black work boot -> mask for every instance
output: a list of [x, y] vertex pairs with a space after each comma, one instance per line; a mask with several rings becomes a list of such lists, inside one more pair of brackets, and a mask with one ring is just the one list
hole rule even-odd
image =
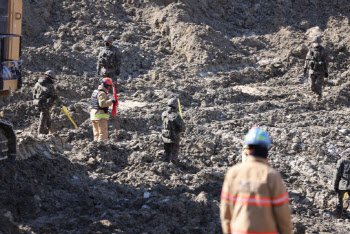
[[342, 212], [337, 212], [336, 217], [338, 218], [336, 219], [341, 219], [342, 217]]
[[165, 162], [170, 162], [170, 154], [166, 153], [165, 153], [162, 158], [162, 161]]
[[336, 211], [335, 214], [336, 212], [336, 217], [337, 219], [341, 219], [342, 217], [343, 210], [342, 207], [341, 208], [338, 204], [336, 207]]
[[317, 102], [320, 102], [322, 99], [322, 94], [319, 94], [317, 98]]
[[174, 153], [173, 155], [172, 153], [170, 161], [175, 165], [177, 165], [177, 157]]
[[175, 160], [171, 160], [171, 164], [172, 162], [176, 167], [177, 165], [177, 161]]

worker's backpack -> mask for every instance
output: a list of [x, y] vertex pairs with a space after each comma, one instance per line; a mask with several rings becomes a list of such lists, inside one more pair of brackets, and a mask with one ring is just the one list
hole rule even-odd
[[45, 84], [46, 80], [41, 78], [40, 80], [39, 78], [39, 84], [36, 85], [34, 91], [34, 98], [33, 105], [42, 108], [47, 108], [53, 101], [50, 94], [49, 88], [45, 86]]
[[162, 136], [169, 139], [174, 140], [175, 136], [175, 125], [173, 116], [169, 116], [169, 113], [166, 112], [166, 114], [163, 120], [163, 125]]

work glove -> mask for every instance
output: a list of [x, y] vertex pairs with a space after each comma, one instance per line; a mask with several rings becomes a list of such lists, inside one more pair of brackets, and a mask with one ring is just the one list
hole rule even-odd
[[328, 78], [328, 72], [325, 73], [325, 78]]
[[114, 99], [112, 99], [113, 104], [115, 104], [117, 101]]
[[303, 74], [305, 78], [307, 72], [307, 68], [304, 68]]

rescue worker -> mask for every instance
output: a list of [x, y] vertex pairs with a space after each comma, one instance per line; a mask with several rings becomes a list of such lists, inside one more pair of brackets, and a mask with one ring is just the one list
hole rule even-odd
[[115, 81], [116, 81], [117, 77], [120, 73], [120, 62], [121, 64], [120, 54], [121, 54], [117, 47], [116, 48], [113, 44], [113, 38], [110, 36], [106, 36], [104, 39], [105, 45], [100, 52], [98, 56], [97, 69], [97, 73], [103, 77], [108, 77]]
[[109, 118], [108, 107], [116, 103], [115, 99], [108, 99], [108, 92], [112, 89], [113, 81], [107, 77], [102, 79], [102, 83], [98, 87], [98, 89], [94, 90], [91, 97], [91, 107], [90, 118], [92, 122], [93, 127], [94, 141], [102, 141], [108, 139], [108, 120]]
[[334, 183], [334, 189], [338, 196], [338, 198], [336, 208], [336, 212], [337, 218], [342, 218], [343, 208], [343, 200], [344, 194], [347, 192], [349, 196], [350, 194], [350, 148], [349, 148], [343, 152], [341, 156], [341, 158], [337, 163], [337, 167], [334, 176], [333, 185]]
[[318, 101], [320, 101], [322, 97], [322, 88], [324, 81], [324, 77], [328, 78], [328, 56], [326, 51], [324, 47], [321, 46], [321, 38], [317, 36], [315, 36], [312, 41], [312, 45], [307, 54], [305, 63], [304, 68], [304, 75], [305, 77], [308, 70], [309, 74], [309, 77], [310, 87], [312, 91], [318, 95], [317, 100]]
[[163, 162], [171, 162], [175, 164], [177, 163], [179, 148], [180, 137], [180, 133], [185, 130], [185, 126], [184, 122], [179, 113], [177, 113], [178, 109], [178, 102], [177, 98], [173, 98], [168, 101], [168, 109], [162, 113], [162, 139], [164, 143], [164, 147], [165, 153], [163, 157]]
[[56, 77], [55, 73], [51, 70], [48, 70], [42, 75], [40, 77], [34, 88], [33, 98], [34, 98], [33, 104], [39, 109], [40, 113], [39, 123], [38, 130], [38, 134], [48, 134], [46, 133], [53, 134], [54, 132], [51, 123], [50, 111], [56, 101], [62, 108], [63, 104], [58, 96], [55, 89], [54, 84]]
[[234, 166], [228, 170], [224, 182], [221, 194], [220, 215], [223, 233], [233, 233], [237, 234], [252, 233], [273, 233], [288, 234], [292, 233], [291, 213], [288, 201], [289, 197], [280, 175], [277, 171], [270, 167], [267, 163], [268, 150], [271, 144], [269, 136], [264, 130], [258, 127], [254, 127], [249, 131], [245, 137], [245, 144], [248, 145], [248, 153], [245, 162]]

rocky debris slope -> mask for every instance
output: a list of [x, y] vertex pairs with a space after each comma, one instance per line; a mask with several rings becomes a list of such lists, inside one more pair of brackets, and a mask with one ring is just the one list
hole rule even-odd
[[[137, 0], [117, 1], [69, 1], [36, 0], [24, 2], [24, 87], [13, 95], [0, 100], [7, 118], [12, 120], [19, 136], [19, 146], [28, 146], [32, 149], [29, 158], [1, 168], [0, 220], [10, 220], [8, 227], [21, 232], [40, 232], [81, 233], [93, 232], [124, 233], [220, 233], [219, 206], [221, 185], [228, 167], [240, 162], [242, 138], [251, 126], [260, 125], [269, 132], [274, 142], [270, 156], [270, 164], [282, 173], [290, 195], [293, 212], [294, 232], [299, 233], [326, 232], [347, 233], [349, 213], [345, 214], [345, 221], [336, 221], [332, 213], [336, 202], [331, 183], [333, 171], [340, 152], [350, 146], [349, 103], [350, 94], [349, 61], [349, 5], [346, 0], [332, 1], [232, 1], [228, 0], [174, 1], [168, 0], [146, 1]], [[103, 35], [115, 36], [115, 43], [123, 52], [123, 66], [119, 83], [118, 142], [116, 137], [114, 117], [109, 121], [110, 139], [104, 143], [92, 142], [92, 130], [89, 119], [89, 98], [98, 81], [95, 72], [96, 58]], [[60, 136], [38, 138], [34, 137], [38, 112], [31, 105], [31, 91], [39, 74], [49, 68], [59, 72], [58, 91], [79, 128], [75, 129], [58, 107], [53, 109], [54, 128]], [[160, 113], [164, 110], [168, 97], [180, 97], [187, 129], [182, 138], [179, 165], [169, 165], [160, 161], [163, 151], [159, 135], [161, 127]], [[330, 54], [330, 76], [321, 102], [317, 103], [304, 79], [300, 75], [309, 44], [308, 39], [314, 35], [321, 35]]]

